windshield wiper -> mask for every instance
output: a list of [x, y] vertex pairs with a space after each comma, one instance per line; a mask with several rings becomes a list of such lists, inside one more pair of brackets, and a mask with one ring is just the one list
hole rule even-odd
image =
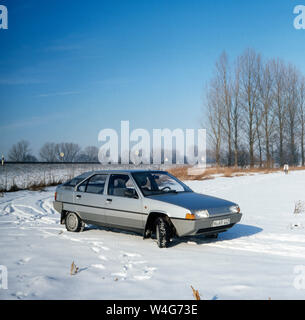
[[175, 194], [179, 192], [175, 190], [169, 190], [167, 191], [162, 191], [162, 194], [172, 193], [176, 193]]
[[167, 191], [158, 191], [160, 192], [156, 191], [155, 191], [151, 193], [145, 195], [147, 196], [162, 195], [163, 195], [167, 194], [172, 193], [176, 194], [179, 193], [178, 191], [174, 190], [171, 190]]

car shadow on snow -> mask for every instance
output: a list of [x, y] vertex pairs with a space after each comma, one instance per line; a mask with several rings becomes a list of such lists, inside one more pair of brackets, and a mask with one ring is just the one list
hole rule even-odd
[[84, 232], [92, 230], [99, 230], [109, 232], [124, 234], [129, 235], [138, 236], [143, 237], [143, 235], [139, 233], [132, 231], [121, 229], [116, 228], [112, 227], [102, 226], [88, 224], [88, 225], [85, 226], [84, 231]]
[[[242, 224], [237, 224], [225, 232], [219, 233], [218, 238], [207, 238], [206, 236], [202, 235], [183, 237], [179, 238], [175, 238], [171, 241], [170, 246], [171, 247], [184, 243], [190, 242], [198, 244], [198, 245], [207, 243], [211, 243], [221, 241], [227, 241], [245, 237], [249, 237], [256, 234], [264, 230], [259, 227], [250, 225]], [[106, 227], [91, 225], [87, 225], [84, 230], [85, 231], [96, 230], [100, 230], [134, 236], [144, 237], [140, 234], [132, 231], [123, 230], [115, 228]]]
[[241, 224], [236, 224], [236, 225], [232, 227], [232, 228], [225, 232], [219, 233], [218, 238], [209, 238], [203, 235], [183, 237], [173, 239], [170, 246], [180, 245], [178, 244], [190, 242], [198, 244], [198, 245], [206, 243], [212, 243], [220, 241], [227, 241], [245, 237], [249, 237], [258, 233], [262, 232], [264, 230], [261, 228], [256, 226]]

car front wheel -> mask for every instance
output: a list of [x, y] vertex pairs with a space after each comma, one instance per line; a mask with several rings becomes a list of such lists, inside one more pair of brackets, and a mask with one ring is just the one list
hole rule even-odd
[[66, 217], [65, 221], [66, 229], [71, 232], [78, 232], [83, 231], [84, 227], [84, 223], [83, 222], [78, 216], [78, 215], [73, 212], [69, 212]]
[[170, 228], [167, 222], [164, 218], [160, 217], [156, 219], [156, 235], [157, 243], [159, 248], [167, 248], [170, 242], [170, 237], [171, 231], [170, 233]]

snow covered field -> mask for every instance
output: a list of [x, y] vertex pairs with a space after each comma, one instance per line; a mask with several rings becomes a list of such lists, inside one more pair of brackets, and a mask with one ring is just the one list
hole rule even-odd
[[[296, 299], [305, 299], [305, 290], [296, 289], [294, 284], [301, 275], [294, 272], [296, 266], [305, 266], [305, 213], [293, 214], [296, 201], [305, 201], [305, 171], [295, 171], [286, 176], [282, 173], [262, 174], [230, 178], [217, 178], [213, 180], [186, 182], [195, 191], [217, 196], [239, 203], [243, 213], [242, 221], [227, 232], [220, 235], [218, 240], [207, 240], [203, 236], [176, 240], [169, 249], [159, 249], [152, 239], [143, 240], [141, 236], [132, 233], [110, 230], [90, 226], [82, 233], [69, 233], [59, 222], [59, 215], [52, 208], [54, 187], [41, 192], [21, 191], [13, 193], [6, 193], [0, 200], [0, 265], [6, 266], [8, 271], [8, 289], [0, 289], [0, 299], [193, 299], [190, 285], [199, 290], [202, 299]], [[73, 260], [80, 270], [76, 275], [70, 276], [70, 267]]]

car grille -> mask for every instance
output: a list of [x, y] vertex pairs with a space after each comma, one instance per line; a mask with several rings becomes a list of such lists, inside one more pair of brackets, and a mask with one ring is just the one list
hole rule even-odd
[[216, 208], [212, 208], [208, 209], [209, 214], [212, 215], [218, 215], [231, 214], [230, 207], [220, 207]]
[[234, 225], [234, 223], [232, 224], [217, 227], [213, 227], [200, 229], [196, 232], [197, 234], [206, 233], [217, 231], [219, 232], [224, 231], [225, 231], [230, 228]]

